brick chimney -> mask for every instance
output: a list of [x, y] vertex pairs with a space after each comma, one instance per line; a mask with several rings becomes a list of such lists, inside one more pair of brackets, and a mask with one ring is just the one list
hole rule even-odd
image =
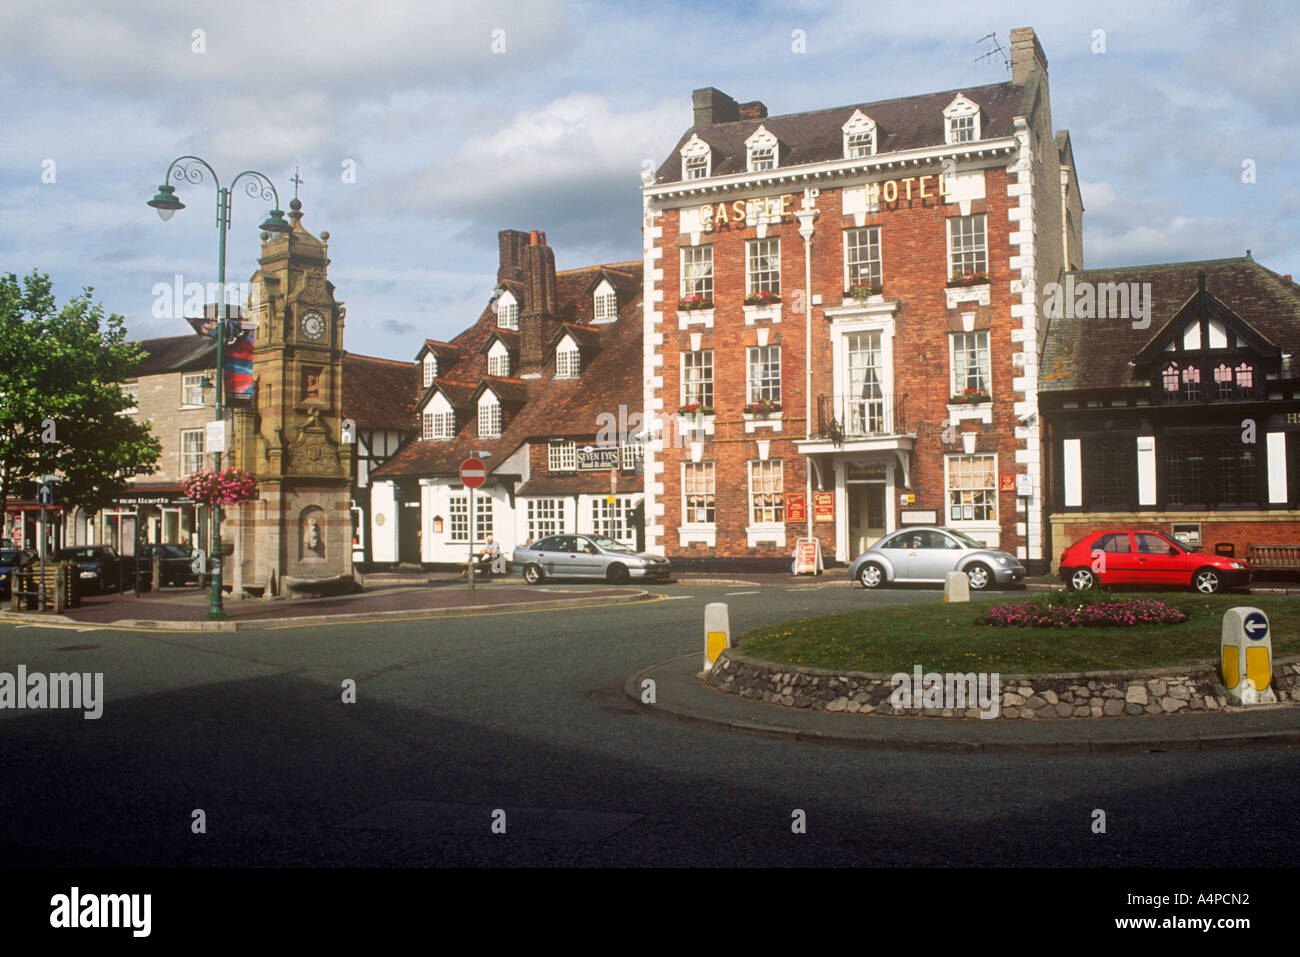
[[723, 92], [712, 87], [693, 90], [694, 128], [705, 127], [720, 123], [736, 121], [740, 118], [739, 107], [736, 101]]
[[767, 107], [760, 101], [751, 101], [738, 105], [739, 119], [744, 120], [761, 120], [767, 118], [768, 114]]
[[525, 303], [520, 315], [521, 353], [520, 374], [525, 377], [541, 376], [546, 364], [547, 346], [557, 327], [556, 315], [558, 303], [554, 252], [546, 243], [544, 233], [534, 230], [529, 237], [529, 245], [524, 248], [523, 263], [523, 280], [525, 284]]
[[1045, 79], [1047, 74], [1047, 59], [1033, 29], [1029, 27], [1013, 28], [1010, 35], [1011, 47], [1010, 55], [1012, 71], [1012, 82], [1017, 85], [1026, 85], [1035, 72]]
[[515, 230], [503, 230], [498, 233], [499, 243], [499, 266], [497, 276], [498, 284], [506, 280], [518, 282], [524, 281], [524, 251], [529, 245], [529, 234]]

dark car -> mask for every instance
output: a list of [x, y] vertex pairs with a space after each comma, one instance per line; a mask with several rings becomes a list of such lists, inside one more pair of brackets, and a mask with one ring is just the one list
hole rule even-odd
[[152, 564], [155, 556], [159, 559], [161, 585], [178, 585], [197, 580], [197, 574], [192, 567], [194, 559], [192, 549], [186, 545], [167, 543], [148, 543], [140, 545], [141, 566], [148, 565], [152, 575]]
[[668, 580], [671, 576], [671, 566], [667, 559], [652, 554], [636, 552], [634, 548], [603, 536], [566, 534], [547, 537], [533, 544], [517, 548], [513, 555], [513, 565], [521, 570], [525, 581], [534, 585], [548, 578], [596, 578], [615, 583], [622, 583], [632, 580]]
[[15, 570], [30, 564], [35, 557], [32, 553], [24, 550], [6, 547], [0, 550], [0, 599], [9, 599], [12, 594], [12, 576]]
[[[60, 562], [76, 562], [79, 567], [80, 587], [83, 593], [100, 593], [110, 590], [134, 588], [137, 562], [135, 558], [122, 558], [112, 546], [99, 545], [59, 548], [55, 559]], [[151, 576], [151, 567], [141, 560], [140, 571], [141, 587], [146, 588]]]
[[1202, 593], [1213, 594], [1226, 587], [1250, 584], [1251, 573], [1247, 563], [1239, 559], [1196, 553], [1158, 532], [1146, 530], [1113, 529], [1093, 533], [1073, 544], [1062, 553], [1059, 564], [1060, 579], [1071, 589], [1082, 589], [1098, 585], [1144, 585], [1168, 588], [1192, 588]]

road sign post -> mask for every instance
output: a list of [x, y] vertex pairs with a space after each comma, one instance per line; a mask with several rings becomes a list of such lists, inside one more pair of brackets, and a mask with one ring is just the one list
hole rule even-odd
[[1221, 677], [1229, 699], [1235, 703], [1245, 706], [1277, 702], [1277, 696], [1271, 686], [1272, 653], [1269, 623], [1266, 614], [1261, 609], [1241, 606], [1228, 609], [1223, 619], [1221, 635]]
[[486, 478], [486, 467], [480, 459], [472, 457], [463, 461], [460, 467], [459, 476], [462, 482], [469, 491], [469, 527], [467, 537], [469, 541], [469, 551], [467, 569], [467, 576], [470, 590], [475, 590], [475, 558], [474, 551], [475, 527], [475, 513], [474, 490], [482, 486]]

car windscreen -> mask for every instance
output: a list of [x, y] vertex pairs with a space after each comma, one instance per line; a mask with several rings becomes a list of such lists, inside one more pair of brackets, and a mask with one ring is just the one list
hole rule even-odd
[[4, 551], [0, 552], [0, 566], [16, 566], [22, 563], [24, 553], [20, 551]]
[[952, 529], [945, 529], [945, 532], [958, 540], [966, 547], [980, 549], [986, 549], [990, 547], [982, 543], [959, 531]]
[[627, 553], [632, 553], [636, 550], [629, 546], [606, 537], [596, 536], [591, 536], [591, 540], [599, 547], [603, 550], [607, 551]]
[[58, 552], [58, 558], [62, 560], [70, 560], [83, 562], [98, 561], [115, 557], [114, 553], [109, 549], [70, 548], [72, 549], [63, 549]]

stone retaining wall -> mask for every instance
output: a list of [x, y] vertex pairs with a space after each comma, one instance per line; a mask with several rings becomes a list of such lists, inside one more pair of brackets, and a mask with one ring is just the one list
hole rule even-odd
[[[1034, 719], [1117, 717], [1202, 711], [1222, 711], [1228, 706], [1225, 691], [1220, 682], [1216, 662], [1208, 661], [1173, 669], [1150, 669], [1142, 671], [1000, 676], [999, 717]], [[894, 688], [891, 675], [836, 671], [790, 665], [747, 657], [733, 649], [726, 649], [705, 677], [705, 684], [719, 691], [789, 707], [857, 714], [901, 714], [932, 717], [979, 718], [979, 707], [935, 709], [918, 707], [894, 708], [889, 701]], [[1300, 701], [1300, 658], [1274, 659], [1273, 687], [1280, 701]]]

